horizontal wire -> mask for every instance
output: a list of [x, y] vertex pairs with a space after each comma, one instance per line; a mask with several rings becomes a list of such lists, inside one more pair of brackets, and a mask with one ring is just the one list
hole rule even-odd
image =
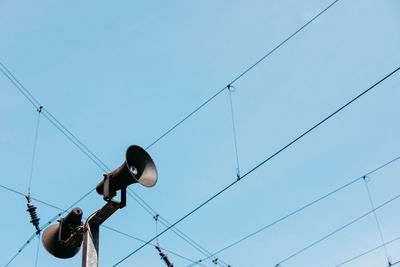
[[[251, 169], [240, 178], [242, 179], [238, 179], [228, 185], [208, 199], [204, 202], [188, 213], [181, 218], [170, 226], [157, 235], [152, 238], [147, 242], [150, 242], [157, 238], [176, 225], [185, 219], [208, 203], [238, 182], [242, 180], [247, 176], [279, 154], [295, 143], [299, 140], [318, 127], [345, 108], [367, 93], [399, 70], [400, 66], [374, 84], [352, 99], [335, 111], [326, 117], [316, 124], [299, 136], [289, 143], [267, 158], [261, 162]], [[136, 249], [123, 258], [114, 265], [112, 266], [116, 266], [118, 265], [131, 256], [144, 247], [144, 245]]]
[[[127, 194], [133, 199], [144, 209], [149, 213], [152, 217], [158, 214], [158, 218], [160, 222], [161, 223], [166, 227], [167, 227], [171, 224], [169, 222], [156, 212], [136, 194], [132, 189], [128, 188]], [[205, 256], [210, 255], [211, 253], [192, 239], [185, 234], [177, 228], [175, 226], [174, 228], [170, 230], [173, 232], [183, 240], [198, 251]], [[227, 266], [228, 264], [223, 261], [219, 259], [220, 262], [224, 264], [220, 266]], [[142, 204], [140, 201], [142, 201], [146, 204]], [[139, 201], [136, 197], [137, 197], [141, 200]], [[152, 211], [149, 210], [151, 209]]]
[[[259, 233], [271, 227], [292, 216], [319, 202], [336, 193], [348, 187], [358, 181], [363, 179], [364, 176], [370, 175], [387, 166], [399, 160], [400, 156], [399, 156], [381, 165], [374, 169], [355, 179], [354, 179], [347, 183], [320, 197], [297, 209], [278, 219], [265, 226], [264, 226], [257, 230], [232, 243], [232, 244], [228, 245], [221, 249], [213, 253], [211, 256], [215, 256], [220, 253], [238, 244]], [[203, 258], [202, 261], [207, 259], [208, 258]]]
[[334, 235], [344, 229], [348, 227], [362, 219], [371, 214], [377, 210], [385, 206], [395, 200], [399, 198], [400, 198], [400, 194], [396, 195], [396, 196], [385, 202], [373, 209], [365, 213], [349, 222], [333, 231], [319, 239], [310, 244], [294, 253], [280, 261], [279, 260], [278, 266], [287, 261], [300, 254], [316, 245], [321, 242]]

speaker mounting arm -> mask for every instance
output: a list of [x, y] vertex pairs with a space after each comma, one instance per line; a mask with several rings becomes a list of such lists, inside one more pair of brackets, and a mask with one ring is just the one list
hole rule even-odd
[[111, 174], [104, 174], [104, 178], [103, 195], [103, 199], [108, 202], [112, 201], [114, 204], [118, 204], [118, 208], [122, 208], [121, 209], [126, 206], [126, 188], [127, 186], [121, 188], [121, 193], [120, 202], [113, 200], [113, 197], [116, 196], [116, 190], [112, 189], [110, 186], [110, 182]]

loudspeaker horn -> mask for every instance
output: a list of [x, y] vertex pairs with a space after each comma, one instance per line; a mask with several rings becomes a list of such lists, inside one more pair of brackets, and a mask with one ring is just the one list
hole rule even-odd
[[74, 229], [81, 225], [82, 211], [80, 208], [75, 208], [64, 218], [60, 219], [59, 224], [52, 225], [46, 228], [42, 236], [42, 241], [43, 245], [47, 251], [55, 257], [64, 259], [72, 257], [78, 253], [80, 249], [80, 244], [76, 247], [65, 246], [64, 243], [71, 235], [71, 230]]
[[96, 190], [102, 196], [104, 192], [104, 184], [107, 178], [108, 179], [109, 187], [109, 193], [110, 197], [115, 196], [117, 190], [124, 189], [129, 185], [134, 183], [138, 183], [142, 185], [147, 187], [151, 187], [155, 185], [157, 181], [158, 177], [157, 170], [155, 165], [152, 159], [148, 153], [141, 147], [136, 145], [133, 145], [127, 148], [126, 155], [126, 159], [124, 163], [118, 168], [112, 172], [104, 175], [106, 178], [97, 185]]

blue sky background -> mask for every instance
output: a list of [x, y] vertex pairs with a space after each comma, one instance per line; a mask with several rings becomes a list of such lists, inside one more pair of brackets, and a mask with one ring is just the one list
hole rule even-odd
[[[46, 108], [113, 170], [123, 162], [126, 148], [131, 144], [148, 145], [332, 2], [323, 0], [289, 1], [120, 1], [116, 2], [82, 1], [7, 1], [0, 1], [1, 60]], [[296, 36], [234, 84], [233, 102], [241, 173], [246, 172], [329, 114], [395, 69], [400, 66], [400, 2], [395, 0], [341, 0]], [[208, 250], [214, 252], [392, 159], [399, 156], [400, 74], [396, 73], [363, 97], [231, 188], [178, 225], [180, 229]], [[167, 220], [172, 223], [236, 179], [236, 166], [228, 91], [224, 92], [149, 150], [158, 168], [159, 182], [151, 189], [135, 185], [130, 187]], [[371, 209], [364, 183], [360, 180], [353, 185], [218, 255], [220, 259], [234, 266], [273, 266], [283, 259]], [[95, 186], [104, 173], [42, 116], [31, 190], [32, 196], [64, 209]], [[0, 158], [2, 173], [1, 184], [23, 193], [27, 191], [37, 112], [4, 75], [0, 75], [1, 100], [0, 113]], [[334, 266], [382, 243], [372, 214], [286, 262], [281, 266]], [[1, 265], [6, 264], [33, 232], [24, 197], [1, 189]], [[155, 221], [129, 196], [128, 205], [110, 218], [105, 224], [147, 241], [155, 235]], [[369, 187], [376, 207], [400, 193], [400, 161], [370, 175]], [[104, 228], [100, 232], [100, 266], [111, 266], [142, 244]], [[400, 199], [377, 211], [385, 242], [400, 236]], [[204, 257], [170, 231], [158, 239], [161, 246], [194, 260]], [[119, 266], [164, 266], [155, 249], [148, 245]], [[67, 261], [54, 258], [40, 246], [38, 266], [80, 266], [81, 253]], [[352, 262], [346, 266], [387, 266], [384, 250], [379, 249]], [[10, 266], [34, 266], [37, 238], [13, 262]], [[87, 216], [105, 204], [100, 196], [94, 192], [78, 204]], [[42, 224], [56, 215], [57, 210], [34, 201]], [[386, 246], [393, 261], [400, 260], [400, 241]], [[168, 253], [175, 266], [186, 266], [191, 263]], [[212, 261], [205, 261], [205, 266], [213, 266]]]

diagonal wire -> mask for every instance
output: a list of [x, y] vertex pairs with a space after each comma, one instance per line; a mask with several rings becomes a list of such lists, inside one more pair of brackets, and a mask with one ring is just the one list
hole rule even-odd
[[[66, 137], [95, 163], [98, 167], [104, 171], [108, 169], [102, 161], [100, 160], [70, 132], [57, 120], [55, 118], [51, 113], [46, 110], [49, 116], [50, 117], [45, 116], [53, 125], [63, 133]], [[238, 76], [228, 84], [231, 85], [241, 78], [257, 65], [268, 57], [288, 41], [296, 35], [316, 19], [324, 13], [335, 4], [340, 0], [336, 0], [306, 23], [284, 40], [271, 50], [265, 55], [255, 63], [249, 67]], [[0, 63], [0, 70], [11, 82], [30, 103], [36, 108], [40, 106], [40, 102], [30, 93], [8, 69], [1, 61]], [[226, 89], [229, 87], [225, 86], [183, 119], [176, 124], [166, 132], [153, 142], [145, 149], [147, 149], [151, 147], [167, 135], [181, 124], [190, 117], [202, 108]], [[68, 132], [71, 136], [67, 135]], [[51, 120], [52, 117], [55, 120]]]
[[228, 85], [221, 89], [219, 91], [209, 98], [202, 104], [173, 126], [158, 138], [145, 148], [148, 149], [158, 142], [175, 129], [185, 121], [197, 112], [226, 89], [227, 89], [251, 70], [267, 58], [287, 42], [295, 36], [310, 24], [324, 13], [338, 2], [340, 0], [335, 0], [329, 5], [312, 18], [281, 42], [268, 52], [252, 65], [246, 69], [230, 82], [229, 81]]
[[[297, 209], [282, 217], [274, 221], [247, 235], [232, 243], [217, 251], [211, 255], [214, 256], [240, 243], [261, 232], [275, 225], [296, 214], [317, 203], [338, 192], [348, 187], [364, 178], [365, 176], [370, 175], [395, 162], [399, 160], [400, 156], [399, 156], [381, 165], [361, 176], [352, 180], [349, 182], [318, 198]], [[208, 258], [204, 258], [200, 261], [206, 260]]]
[[[43, 225], [40, 227], [40, 231], [41, 231], [69, 210], [77, 204], [95, 190], [95, 188], [93, 188], [93, 189], [89, 191], [79, 199], [72, 204], [66, 209], [61, 211], [55, 216]], [[36, 232], [31, 235], [31, 236], [20, 248], [17, 252], [9, 261], [5, 266], [8, 266], [21, 252], [35, 237], [37, 235]], [[41, 203], [45, 203], [43, 202], [41, 201]], [[6, 187], [1, 186], [4, 188]]]
[[[370, 253], [374, 251], [383, 247], [383, 245], [387, 246], [388, 245], [399, 240], [400, 240], [400, 236], [399, 236], [383, 244], [379, 245], [360, 254], [340, 263], [341, 264], [336, 265], [336, 267], [338, 267], [346, 264], [357, 259]], [[396, 263], [392, 263], [392, 267], [394, 264]]]
[[386, 257], [387, 260], [390, 266], [391, 262], [386, 245], [384, 239], [381, 227], [377, 216], [372, 198], [372, 196], [368, 185], [366, 179], [367, 176], [364, 176], [363, 179], [364, 183], [367, 193], [370, 204], [373, 211], [374, 217], [377, 227], [381, 241]]
[[[310, 128], [302, 134], [296, 138], [264, 160], [251, 169], [239, 179], [236, 180], [219, 191], [211, 197], [188, 213], [157, 235], [148, 241], [149, 243], [182, 221], [201, 208], [228, 189], [247, 176], [279, 154], [295, 143], [302, 138], [325, 122], [351, 104], [371, 90], [388, 78], [398, 71], [400, 67], [398, 67], [390, 73], [368, 88], [335, 111]], [[141, 249], [146, 245], [142, 245], [142, 246], [136, 249], [120, 260], [114, 266], [118, 265]]]
[[[147, 242], [144, 240], [131, 235], [118, 230], [114, 228], [108, 226], [102, 223], [101, 227], [122, 235], [131, 239], [138, 241], [142, 243], [143, 243]], [[44, 201], [36, 198], [31, 198], [36, 201], [52, 208], [56, 209], [60, 211], [66, 212], [68, 211]], [[192, 263], [196, 263], [197, 262], [193, 260], [183, 256], [175, 252], [165, 248], [161, 248], [167, 252], [183, 259]], [[25, 197], [25, 195], [24, 194], [9, 187], [0, 184], [0, 187], [6, 190], [21, 196]], [[150, 245], [154, 246], [156, 245], [152, 244]], [[201, 266], [205, 266], [203, 265], [201, 264]]]
[[[132, 189], [128, 188], [128, 192], [127, 190], [128, 195], [132, 198], [145, 210], [153, 217], [157, 214], [160, 221], [165, 227], [167, 227], [172, 224], [171, 223], [160, 215], [143, 200], [139, 195], [135, 193]], [[198, 251], [205, 256], [211, 257], [211, 253], [195, 241], [180, 230], [175, 227], [170, 230], [173, 232], [183, 240]], [[221, 266], [225, 266], [230, 265], [225, 262], [219, 259], [220, 262], [222, 263]], [[156, 236], [158, 233], [157, 231]]]
[[280, 261], [277, 265], [278, 266], [282, 265], [282, 263], [286, 262], [296, 256], [311, 248], [321, 242], [341, 231], [346, 228], [364, 218], [379, 209], [385, 206], [395, 200], [399, 198], [400, 198], [400, 194], [399, 194], [394, 197], [390, 199], [378, 206], [376, 208], [369, 211], [356, 218], [344, 225], [331, 232], [330, 233], [315, 241], [303, 248], [299, 250], [287, 257]]

